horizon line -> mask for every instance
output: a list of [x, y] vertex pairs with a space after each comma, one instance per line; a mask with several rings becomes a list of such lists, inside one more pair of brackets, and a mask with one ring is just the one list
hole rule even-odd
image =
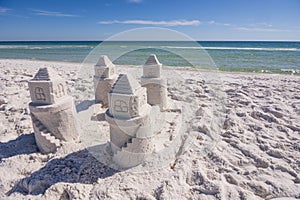
[[189, 40], [191, 41], [187, 40], [112, 40], [108, 41], [104, 40], [0, 40], [0, 42], [300, 42], [300, 40]]

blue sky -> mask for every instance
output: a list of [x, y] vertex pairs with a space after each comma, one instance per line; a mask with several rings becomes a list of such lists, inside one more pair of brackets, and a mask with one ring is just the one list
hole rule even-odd
[[114, 34], [133, 28], [149, 27], [159, 27], [170, 28], [184, 33], [197, 40], [295, 40], [300, 41], [300, 0], [228, 0], [224, 1], [218, 0], [134, 0], [88, 0], [84, 1], [74, 0], [0, 0], [0, 40], [103, 40]]

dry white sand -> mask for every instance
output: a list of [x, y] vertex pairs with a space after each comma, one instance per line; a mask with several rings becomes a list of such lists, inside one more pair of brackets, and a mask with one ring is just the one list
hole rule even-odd
[[[180, 80], [181, 84], [169, 82], [169, 96], [175, 100], [190, 106], [182, 123], [185, 128], [180, 135], [181, 145], [173, 161], [157, 170], [145, 170], [139, 165], [139, 173], [133, 169], [120, 172], [110, 168], [92, 156], [92, 149], [86, 150], [82, 143], [67, 145], [54, 154], [44, 155], [39, 153], [35, 144], [28, 106], [30, 98], [27, 84], [39, 67], [53, 67], [66, 79], [71, 93], [79, 105], [77, 108], [84, 113], [89, 105], [89, 101], [80, 101], [93, 99], [93, 88], [92, 81], [80, 80], [80, 86], [76, 82], [81, 64], [22, 60], [3, 60], [0, 64], [0, 197], [5, 199], [175, 199], [300, 199], [300, 77], [288, 75], [239, 73], [218, 73], [210, 71], [182, 70], [174, 70], [168, 73], [169, 79]], [[104, 136], [108, 136], [108, 124], [104, 121], [100, 121], [99, 126]], [[107, 145], [101, 145], [93, 150], [105, 154]], [[87, 130], [85, 136], [81, 135], [83, 141], [89, 134]], [[96, 113], [101, 108], [93, 108]]]

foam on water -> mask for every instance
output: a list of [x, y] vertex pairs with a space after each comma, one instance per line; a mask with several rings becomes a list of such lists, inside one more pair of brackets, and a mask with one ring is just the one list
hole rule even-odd
[[239, 50], [252, 51], [250, 50], [257, 51], [300, 51], [300, 49], [296, 48], [256, 48], [238, 47], [204, 47], [191, 47], [173, 46], [163, 46], [161, 47], [167, 48], [184, 49], [197, 49], [214, 50]]

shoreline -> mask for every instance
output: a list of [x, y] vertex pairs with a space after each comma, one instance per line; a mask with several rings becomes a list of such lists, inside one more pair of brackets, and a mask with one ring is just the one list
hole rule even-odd
[[[300, 74], [300, 69], [291, 69], [281, 68], [283, 69], [275, 68], [269, 68], [265, 67], [259, 68], [232, 68], [216, 67], [215, 69], [199, 68], [194, 67], [176, 66], [167, 66], [163, 65], [164, 68], [168, 69], [168, 68], [176, 70], [200, 71], [202, 71], [207, 72], [205, 71], [224, 73], [231, 73], [262, 74], [273, 74], [290, 75], [294, 75], [299, 76]], [[28, 59], [22, 59], [0, 58], [0, 62], [6, 61], [10, 62], [11, 61], [15, 61], [36, 62], [45, 62], [51, 64], [51, 63], [60, 64], [64, 64], [71, 65], [69, 64], [77, 65], [81, 65], [84, 63], [82, 62], [63, 61], [49, 60]], [[140, 67], [142, 65], [115, 65], [117, 66], [121, 66], [132, 67], [136, 66]]]

